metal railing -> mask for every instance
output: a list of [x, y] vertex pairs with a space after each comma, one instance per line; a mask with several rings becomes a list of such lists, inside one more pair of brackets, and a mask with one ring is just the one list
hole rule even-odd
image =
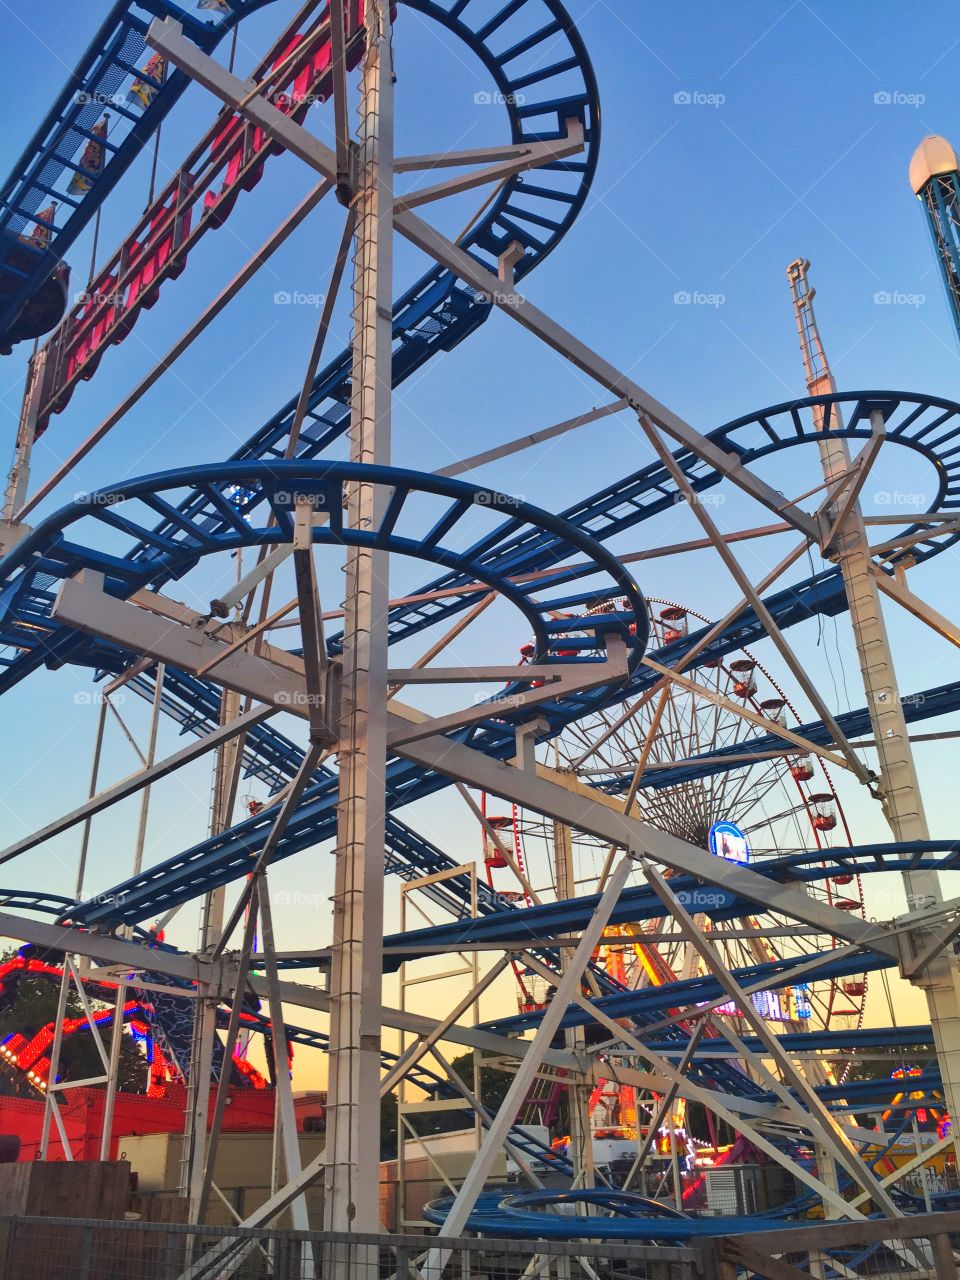
[[[520, 1280], [523, 1276], [578, 1280], [697, 1280], [709, 1273], [699, 1260], [707, 1255], [703, 1249], [612, 1243], [446, 1238], [434, 1236], [373, 1236], [125, 1221], [107, 1222], [46, 1218], [0, 1218], [0, 1280], [406, 1280], [419, 1280], [421, 1262], [432, 1249], [446, 1253], [441, 1280]], [[440, 1280], [435, 1269], [429, 1272], [433, 1280]]]

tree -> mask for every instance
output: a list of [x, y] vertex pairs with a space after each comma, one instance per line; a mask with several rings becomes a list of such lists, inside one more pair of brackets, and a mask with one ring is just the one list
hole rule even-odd
[[[24, 973], [19, 979], [12, 999], [0, 1009], [0, 1044], [15, 1032], [29, 1038], [56, 1019], [60, 985], [48, 976]], [[86, 1029], [64, 1039], [61, 1049], [59, 1080], [78, 1080], [103, 1075], [103, 1065], [92, 1034]], [[144, 1057], [131, 1037], [124, 1034], [121, 1046], [118, 1074], [118, 1089], [127, 1092], [144, 1092], [146, 1087], [146, 1065]], [[10, 1096], [37, 1097], [37, 1091], [23, 1072], [2, 1060], [0, 1074], [0, 1095]], [[84, 1008], [72, 984], [67, 993], [66, 1018], [76, 1018], [84, 1015]], [[95, 1011], [109, 1007], [104, 1001], [90, 1000]], [[11, 950], [0, 956], [0, 963], [11, 959], [17, 952]], [[105, 1046], [109, 1049], [112, 1031], [108, 1028], [103, 1036]]]
[[[424, 1137], [450, 1132], [468, 1127], [473, 1124], [473, 1113], [465, 1099], [463, 1111], [424, 1112], [410, 1118], [418, 1135]], [[397, 1154], [399, 1121], [397, 1095], [393, 1091], [381, 1100], [380, 1127], [381, 1159], [395, 1159]], [[512, 1073], [481, 1065], [480, 1095], [483, 1105], [494, 1115], [502, 1104], [513, 1078]], [[452, 1060], [451, 1067], [470, 1090], [474, 1090], [474, 1056], [469, 1052]], [[409, 1130], [404, 1128], [404, 1138], [410, 1138]]]
[[[480, 1084], [480, 1098], [485, 1108], [492, 1114], [497, 1114], [514, 1079], [513, 1073], [483, 1065], [481, 1057]], [[451, 1067], [472, 1092], [474, 1088], [474, 1052], [468, 1052], [452, 1060]]]

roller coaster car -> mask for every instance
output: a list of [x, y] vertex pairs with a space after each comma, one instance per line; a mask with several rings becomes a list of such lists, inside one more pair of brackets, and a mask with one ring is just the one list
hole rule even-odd
[[[51, 331], [60, 322], [68, 306], [70, 267], [50, 254], [51, 272], [39, 289], [24, 303], [11, 323], [0, 335], [0, 354], [10, 354], [14, 345], [25, 340], [37, 338]], [[5, 231], [0, 234], [0, 307], [9, 301], [20, 289], [24, 276], [32, 275], [36, 265], [38, 249], [11, 232]]]

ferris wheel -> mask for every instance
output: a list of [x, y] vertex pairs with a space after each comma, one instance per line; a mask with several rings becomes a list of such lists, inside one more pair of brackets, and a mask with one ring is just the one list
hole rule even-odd
[[[824, 850], [823, 876], [806, 884], [807, 892], [836, 908], [864, 917], [863, 887], [856, 873], [828, 873], [828, 849], [853, 843], [847, 818], [825, 761], [782, 742], [776, 750], [749, 750], [771, 727], [796, 725], [801, 718], [784, 690], [749, 650], [741, 649], [723, 658], [713, 658], [699, 666], [693, 686], [665, 681], [613, 710], [598, 710], [572, 724], [542, 750], [545, 763], [572, 773], [582, 782], [614, 794], [636, 792], [631, 812], [652, 826], [727, 858], [755, 863], [785, 854]], [[570, 843], [572, 882], [558, 881], [557, 830], [537, 814], [491, 803], [482, 845], [487, 882], [505, 896], [522, 903], [532, 886], [542, 898], [582, 896], [602, 886], [611, 851], [594, 837], [572, 830], [562, 834]], [[634, 989], [700, 976], [700, 960], [669, 919], [621, 927], [599, 956], [610, 975]], [[754, 1005], [775, 1031], [860, 1027], [868, 994], [866, 976], [857, 973], [754, 994]], [[700, 919], [731, 970], [831, 950], [836, 940], [769, 912], [718, 924]], [[649, 598], [652, 652], [684, 640], [693, 625], [709, 625], [708, 618], [674, 601]], [[541, 980], [518, 972], [521, 1010], [536, 1006], [548, 997]], [[719, 1014], [743, 1024], [734, 1006], [721, 1006]], [[618, 608], [613, 600], [600, 609]]]

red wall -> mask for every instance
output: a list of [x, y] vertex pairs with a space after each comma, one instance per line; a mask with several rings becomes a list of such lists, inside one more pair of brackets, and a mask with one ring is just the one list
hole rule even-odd
[[[168, 1088], [165, 1098], [149, 1098], [142, 1095], [117, 1093], [110, 1158], [119, 1158], [125, 1136], [183, 1132], [186, 1092], [181, 1085]], [[58, 1099], [64, 1126], [75, 1159], [99, 1159], [104, 1093], [99, 1088], [79, 1088], [67, 1091]], [[36, 1158], [40, 1142], [44, 1104], [42, 1099], [0, 1097], [0, 1134], [17, 1134], [21, 1144], [19, 1160], [28, 1161]], [[223, 1128], [224, 1132], [269, 1132], [273, 1127], [274, 1093], [272, 1089], [231, 1089], [229, 1105], [224, 1110]], [[303, 1115], [323, 1112], [322, 1100], [315, 1097], [297, 1107], [298, 1122], [302, 1128]], [[52, 1160], [65, 1159], [55, 1124], [52, 1124], [48, 1158]], [[213, 1094], [211, 1090], [210, 1114], [213, 1110]]]

